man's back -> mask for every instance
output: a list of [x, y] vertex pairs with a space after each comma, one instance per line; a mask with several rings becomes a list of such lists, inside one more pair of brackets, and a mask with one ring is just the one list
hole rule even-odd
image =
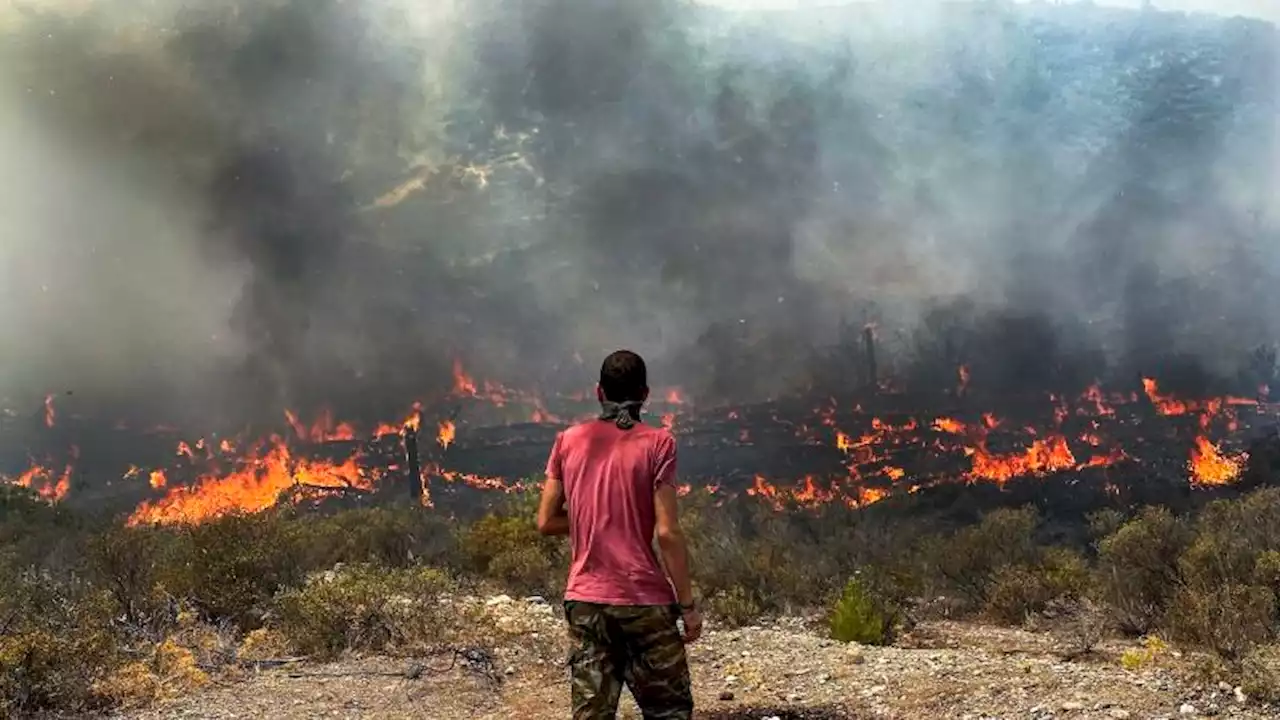
[[559, 434], [548, 462], [547, 475], [561, 479], [568, 512], [573, 560], [565, 595], [565, 599], [611, 605], [671, 605], [676, 599], [654, 552], [655, 507], [654, 495], [659, 485], [673, 483], [676, 469], [675, 441], [668, 431], [639, 424], [624, 430], [611, 421], [593, 420], [571, 428]]

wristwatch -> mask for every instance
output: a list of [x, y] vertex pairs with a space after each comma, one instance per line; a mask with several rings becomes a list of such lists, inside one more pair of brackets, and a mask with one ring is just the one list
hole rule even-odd
[[688, 612], [692, 611], [696, 609], [697, 605], [695, 600], [688, 604], [680, 604], [680, 608], [682, 612]]

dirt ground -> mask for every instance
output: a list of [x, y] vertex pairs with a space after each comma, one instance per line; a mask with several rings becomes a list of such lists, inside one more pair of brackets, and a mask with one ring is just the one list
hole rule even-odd
[[[1086, 658], [1069, 660], [1050, 634], [948, 622], [923, 623], [892, 647], [846, 645], [827, 640], [811, 622], [790, 618], [767, 626], [711, 631], [690, 650], [699, 719], [950, 718], [1192, 718], [1199, 717], [1280, 718], [1280, 710], [1252, 703], [1229, 684], [1196, 683], [1186, 660], [1170, 649], [1134, 670], [1121, 666], [1120, 655], [1137, 644], [1111, 641]], [[415, 718], [545, 719], [570, 717], [559, 621], [546, 606], [527, 612], [521, 600], [501, 604], [494, 653], [413, 660], [370, 657], [323, 664], [296, 663], [253, 671], [234, 681], [218, 681], [198, 693], [143, 710], [117, 714], [121, 720], [269, 718]], [[619, 718], [641, 717], [625, 696]]]

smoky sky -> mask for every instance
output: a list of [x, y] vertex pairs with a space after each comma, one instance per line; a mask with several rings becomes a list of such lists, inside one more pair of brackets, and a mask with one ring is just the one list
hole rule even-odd
[[420, 4], [391, 0], [18, 4], [0, 24], [0, 223], [4, 269], [0, 324], [0, 396], [20, 405], [49, 392], [75, 391], [81, 402], [188, 418], [278, 414], [280, 407], [382, 415], [449, 388], [455, 358], [475, 375], [545, 392], [585, 388], [604, 353], [627, 346], [650, 358], [652, 380], [714, 403], [841, 388], [864, 324], [874, 324], [881, 366], [913, 387], [945, 387], [967, 363], [977, 382], [1022, 393], [1155, 372], [1200, 388], [1268, 381], [1265, 347], [1276, 339], [1280, 222], [1274, 202], [1277, 32], [1260, 21], [1085, 7], [941, 4], [894, 10], [892, 4], [771, 14], [731, 13], [670, 0], [477, 0]]

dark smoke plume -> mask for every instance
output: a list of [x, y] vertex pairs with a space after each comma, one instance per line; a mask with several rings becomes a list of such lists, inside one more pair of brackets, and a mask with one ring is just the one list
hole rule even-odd
[[0, 396], [26, 403], [50, 390], [76, 390], [86, 402], [198, 418], [276, 417], [281, 407], [381, 416], [448, 387], [455, 357], [476, 375], [545, 391], [582, 389], [603, 352], [630, 346], [652, 359], [655, 379], [710, 401], [747, 400], [812, 388], [833, 392], [864, 323], [875, 323], [885, 370], [920, 388], [952, 385], [961, 363], [985, 386], [1025, 393], [1160, 372], [1189, 388], [1267, 381], [1266, 348], [1278, 335], [1274, 283], [1280, 276], [1280, 217], [1275, 210], [1276, 28], [1260, 21], [1091, 8], [985, 3], [906, 9], [890, 4], [772, 14], [732, 14], [672, 0], [496, 0], [419, 4], [391, 0], [168, 3], [21, 4], [0, 22], [0, 215], [6, 234]]

